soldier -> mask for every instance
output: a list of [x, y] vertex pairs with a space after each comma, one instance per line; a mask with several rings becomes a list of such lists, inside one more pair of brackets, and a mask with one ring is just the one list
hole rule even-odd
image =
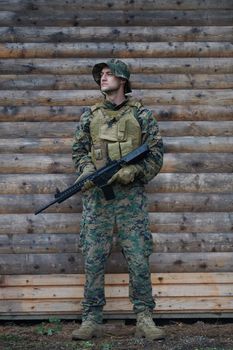
[[116, 227], [117, 237], [128, 265], [129, 275], [129, 292], [134, 311], [137, 315], [136, 336], [141, 336], [151, 340], [164, 338], [164, 332], [155, 325], [152, 318], [152, 311], [155, 306], [152, 294], [151, 278], [149, 267], [149, 257], [153, 248], [152, 236], [149, 230], [148, 214], [146, 206], [146, 197], [144, 191], [144, 184], [148, 183], [161, 169], [163, 160], [163, 145], [156, 121], [151, 111], [147, 109], [138, 101], [127, 96], [131, 91], [130, 74], [127, 64], [117, 59], [112, 59], [106, 62], [96, 64], [92, 71], [94, 79], [99, 86], [104, 98], [103, 102], [96, 104], [83, 114], [76, 131], [72, 151], [72, 157], [78, 176], [77, 181], [92, 173], [112, 160], [118, 159], [146, 142], [150, 148], [149, 156], [134, 165], [127, 165], [117, 172], [108, 183], [112, 184], [115, 194], [115, 199], [108, 201], [104, 198], [101, 189], [94, 187], [91, 182], [85, 182], [83, 194], [83, 211], [80, 236], [80, 245], [84, 256], [86, 280], [84, 290], [83, 310], [81, 327], [72, 333], [72, 339], [90, 339], [95, 336], [99, 337], [102, 333], [103, 306], [105, 305], [104, 282], [105, 263], [110, 253], [113, 237], [113, 228]]

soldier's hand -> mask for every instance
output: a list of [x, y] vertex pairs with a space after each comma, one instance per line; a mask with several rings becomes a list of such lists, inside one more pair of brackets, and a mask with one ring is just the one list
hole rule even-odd
[[112, 177], [108, 182], [108, 184], [113, 184], [111, 183], [116, 182], [126, 185], [134, 181], [135, 177], [139, 174], [140, 170], [140, 168], [136, 165], [129, 165], [122, 168], [115, 174]]
[[[91, 163], [89, 164], [88, 164], [84, 167], [83, 171], [80, 176], [76, 179], [75, 183], [79, 182], [85, 178], [86, 177], [94, 173], [96, 170], [93, 164]], [[83, 186], [82, 189], [83, 192], [87, 190], [88, 190], [94, 186], [94, 183], [92, 181], [88, 180], [86, 181], [85, 181]]]

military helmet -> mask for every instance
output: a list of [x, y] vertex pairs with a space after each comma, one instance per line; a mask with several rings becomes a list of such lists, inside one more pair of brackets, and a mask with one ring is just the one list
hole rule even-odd
[[130, 77], [130, 72], [128, 66], [122, 61], [118, 59], [110, 59], [110, 60], [96, 64], [93, 68], [92, 73], [94, 79], [98, 85], [100, 85], [101, 77], [101, 72], [104, 67], [109, 67], [109, 68], [114, 76], [121, 78], [126, 79], [125, 89], [125, 93], [132, 93], [131, 86], [129, 79]]

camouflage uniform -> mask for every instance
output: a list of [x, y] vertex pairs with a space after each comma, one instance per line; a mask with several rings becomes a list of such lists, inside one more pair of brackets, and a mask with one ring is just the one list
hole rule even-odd
[[[128, 185], [113, 183], [113, 189], [116, 196], [115, 200], [106, 201], [101, 190], [97, 188], [93, 188], [83, 193], [83, 212], [80, 236], [80, 243], [85, 260], [85, 269], [86, 279], [83, 306], [83, 320], [92, 319], [98, 323], [102, 323], [102, 309], [105, 304], [104, 285], [104, 272], [106, 260], [109, 255], [113, 238], [113, 226], [117, 227], [116, 233], [128, 266], [130, 281], [130, 298], [136, 313], [146, 310], [153, 310], [155, 304], [153, 299], [149, 266], [149, 257], [153, 247], [152, 236], [149, 227], [146, 197], [144, 193], [144, 184], [151, 180], [161, 169], [163, 158], [163, 146], [157, 123], [150, 110], [146, 109], [139, 103], [133, 112], [141, 128], [141, 143], [147, 142], [151, 151], [147, 158], [139, 162], [142, 172], [134, 181]], [[93, 117], [92, 110], [87, 110], [82, 116], [76, 131], [73, 147], [73, 163], [79, 175], [84, 167], [92, 162], [90, 153], [92, 141], [90, 133], [90, 123]], [[121, 111], [132, 101], [128, 98], [122, 105], [118, 106], [106, 101], [100, 106], [106, 114], [110, 111], [117, 110]]]

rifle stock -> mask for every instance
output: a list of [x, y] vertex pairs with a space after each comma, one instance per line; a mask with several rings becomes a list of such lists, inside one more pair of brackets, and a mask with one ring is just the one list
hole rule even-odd
[[149, 148], [147, 144], [143, 144], [131, 152], [124, 156], [118, 160], [111, 161], [110, 163], [96, 171], [96, 172], [90, 175], [83, 179], [79, 182], [74, 184], [63, 191], [59, 191], [53, 196], [56, 198], [45, 206], [36, 211], [35, 214], [36, 215], [40, 213], [56, 203], [61, 203], [72, 196], [80, 191], [87, 180], [91, 181], [98, 187], [102, 189], [106, 200], [114, 199], [115, 196], [113, 191], [112, 186], [107, 184], [113, 175], [125, 165], [132, 164], [137, 162], [143, 159], [150, 152]]

